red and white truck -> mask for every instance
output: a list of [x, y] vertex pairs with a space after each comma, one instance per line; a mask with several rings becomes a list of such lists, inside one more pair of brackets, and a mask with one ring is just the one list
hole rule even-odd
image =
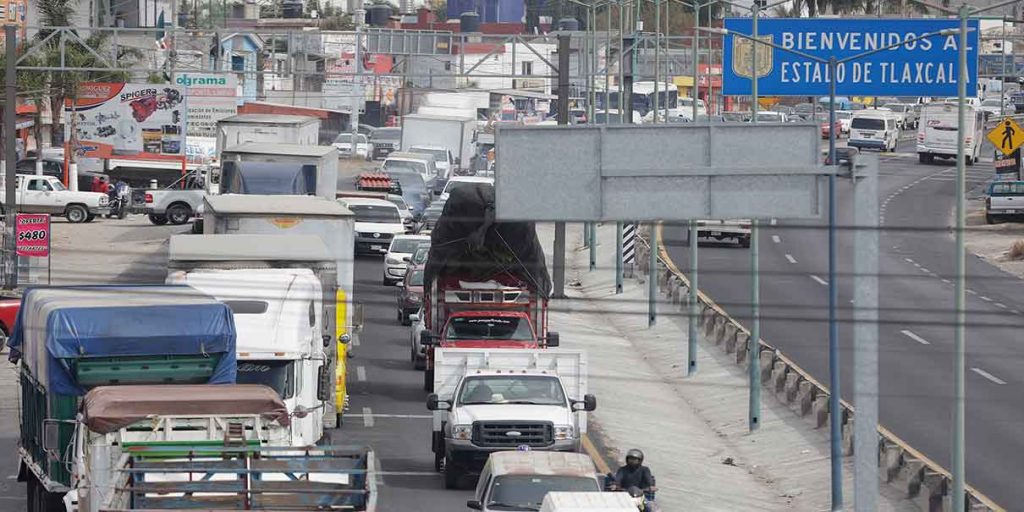
[[559, 346], [558, 333], [548, 331], [548, 302], [551, 288], [543, 253], [532, 223], [495, 222], [486, 212], [493, 207], [494, 195], [492, 185], [477, 185], [459, 189], [451, 195], [431, 236], [431, 247], [425, 268], [423, 317], [425, 329], [420, 333], [421, 342], [426, 348], [425, 390], [432, 391], [434, 386], [434, 348], [533, 349]]

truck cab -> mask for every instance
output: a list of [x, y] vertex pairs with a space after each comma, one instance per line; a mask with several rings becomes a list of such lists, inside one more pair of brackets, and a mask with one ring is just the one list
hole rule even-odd
[[558, 350], [516, 350], [442, 349], [439, 353], [435, 385], [438, 392], [427, 397], [427, 408], [434, 412], [434, 435], [432, 446], [438, 466], [444, 465], [446, 487], [455, 488], [463, 475], [478, 471], [491, 453], [506, 450], [523, 449], [572, 452], [580, 450], [582, 435], [586, 430], [586, 412], [596, 409], [596, 397], [586, 394], [585, 357], [581, 352]]
[[424, 390], [433, 391], [434, 374], [433, 357], [435, 348], [492, 348], [532, 349], [559, 346], [559, 337], [557, 332], [547, 332], [547, 299], [538, 297], [525, 283], [510, 275], [497, 275], [485, 282], [472, 282], [469, 277], [456, 274], [437, 278], [424, 299], [426, 324], [435, 327], [420, 332], [421, 345], [426, 347], [426, 371], [424, 375]]
[[318, 396], [318, 376], [328, 357], [322, 342], [324, 315], [322, 286], [311, 269], [252, 269], [225, 270], [203, 269], [186, 273], [178, 272], [170, 274], [168, 282], [186, 284], [225, 303], [231, 308], [237, 334], [236, 346], [238, 360], [237, 383], [242, 384], [260, 384], [273, 389], [290, 410], [309, 411], [292, 422], [288, 439], [280, 443], [295, 446], [315, 445], [323, 436], [323, 401]]

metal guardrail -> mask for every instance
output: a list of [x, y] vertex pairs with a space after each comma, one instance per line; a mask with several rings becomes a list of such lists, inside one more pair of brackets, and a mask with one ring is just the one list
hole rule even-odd
[[[952, 485], [950, 473], [940, 465], [912, 447], [885, 427], [879, 426], [878, 460], [886, 482], [892, 485], [900, 485], [910, 499], [925, 499], [925, 509], [931, 511], [950, 510], [949, 493]], [[772, 390], [777, 398], [787, 405], [795, 406], [795, 410], [802, 418], [811, 414], [816, 428], [827, 425], [829, 412], [829, 391], [827, 386], [817, 380], [780, 351], [763, 340], [758, 341], [761, 384]], [[726, 353], [734, 354], [736, 364], [746, 364], [750, 347], [750, 332], [711, 298], [698, 290], [701, 330], [705, 339], [721, 346]], [[686, 305], [689, 281], [669, 257], [663, 243], [658, 244], [658, 260], [665, 267], [656, 271], [660, 291], [675, 305], [684, 309]], [[1004, 508], [971, 486], [967, 486], [967, 503], [969, 511], [1006, 512]], [[853, 455], [853, 434], [854, 406], [842, 399], [843, 446], [844, 456]], [[638, 271], [648, 274], [650, 245], [645, 241], [637, 245]], [[660, 224], [658, 240], [663, 240]]]

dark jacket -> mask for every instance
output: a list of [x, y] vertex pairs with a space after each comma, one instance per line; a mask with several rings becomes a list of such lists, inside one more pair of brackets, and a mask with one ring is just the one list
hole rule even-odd
[[643, 490], [655, 486], [655, 478], [648, 467], [641, 465], [635, 469], [628, 466], [619, 467], [615, 474], [615, 480], [622, 489], [627, 489], [631, 487], [637, 487]]

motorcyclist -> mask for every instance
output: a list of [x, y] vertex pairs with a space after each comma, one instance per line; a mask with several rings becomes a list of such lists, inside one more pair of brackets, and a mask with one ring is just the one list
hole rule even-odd
[[642, 451], [638, 449], [629, 449], [626, 454], [626, 464], [618, 469], [614, 475], [615, 484], [620, 489], [628, 489], [631, 487], [636, 487], [644, 491], [649, 500], [653, 501], [653, 497], [656, 490], [655, 477], [648, 467], [643, 465], [644, 455]]

